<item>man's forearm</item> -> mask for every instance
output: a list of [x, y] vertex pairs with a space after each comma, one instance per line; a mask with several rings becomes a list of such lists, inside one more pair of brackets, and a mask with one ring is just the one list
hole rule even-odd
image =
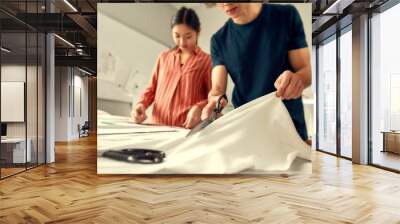
[[306, 66], [302, 68], [295, 72], [295, 74], [300, 76], [303, 82], [304, 86], [304, 88], [306, 88], [310, 86], [311, 84], [311, 68], [310, 66]]
[[[226, 71], [225, 66], [221, 65], [217, 65], [219, 66], [215, 66], [212, 70], [212, 86], [210, 91], [208, 95], [208, 101], [207, 105], [203, 108], [202, 113], [201, 119], [203, 120], [209, 118], [213, 110], [217, 104], [217, 97], [221, 96], [221, 95], [225, 94], [226, 90], [227, 82], [227, 75], [228, 75]], [[225, 102], [224, 100], [222, 103]]]
[[227, 73], [225, 67], [225, 66], [220, 65], [215, 67], [214, 67], [212, 71], [212, 87], [210, 92], [209, 93], [209, 97], [212, 96], [217, 96], [225, 94], [226, 90], [227, 82]]
[[219, 96], [224, 94], [225, 92], [225, 90], [223, 88], [219, 87], [215, 87], [214, 89], [213, 87], [209, 93], [209, 97], [215, 96]]
[[300, 48], [302, 49], [290, 50], [288, 54], [290, 63], [294, 73], [296, 73], [296, 75], [300, 76], [305, 88], [311, 85], [311, 71], [310, 56], [309, 49], [307, 48]]

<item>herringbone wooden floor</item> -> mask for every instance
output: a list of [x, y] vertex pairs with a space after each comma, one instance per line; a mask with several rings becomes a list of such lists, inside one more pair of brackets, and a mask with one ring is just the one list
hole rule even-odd
[[394, 223], [400, 223], [400, 175], [367, 166], [352, 165], [351, 162], [318, 152], [314, 153], [313, 175], [309, 176], [225, 176], [120, 176], [96, 175], [96, 138], [90, 137], [79, 141], [66, 144], [57, 144], [56, 163], [40, 167], [7, 179], [0, 181], [0, 223], [111, 223], [211, 223], [215, 224], [236, 223]]

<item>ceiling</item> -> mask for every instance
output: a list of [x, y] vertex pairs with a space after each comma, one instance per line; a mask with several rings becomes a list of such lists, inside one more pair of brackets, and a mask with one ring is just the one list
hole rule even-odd
[[[4, 35], [5, 40], [1, 43], [7, 43], [9, 48], [15, 48], [15, 54], [23, 53], [25, 42], [24, 34], [18, 34], [26, 28], [41, 32], [54, 32], [59, 35], [62, 39], [56, 38], [55, 42], [56, 46], [56, 64], [63, 65], [79, 66], [80, 62], [91, 68], [91, 70], [96, 71], [97, 33], [97, 3], [117, 3], [136, 2], [131, 0], [47, 0], [50, 6], [46, 9], [45, 0], [34, 1], [0, 0], [0, 19], [2, 32], [10, 34]], [[331, 27], [335, 24], [337, 20], [341, 19], [347, 15], [355, 15], [360, 12], [377, 7], [388, 0], [336, 0], [338, 3], [333, 0], [291, 0], [287, 1], [283, 0], [271, 0], [272, 3], [292, 2], [297, 3], [312, 3], [313, 13], [313, 39], [328, 34], [323, 34]], [[168, 3], [177, 9], [183, 6], [189, 6], [194, 9], [206, 6], [202, 3], [178, 3]], [[28, 45], [28, 52], [34, 45], [33, 43]], [[66, 40], [74, 45], [74, 47], [62, 40]], [[49, 8], [53, 8], [52, 13], [49, 13]], [[165, 2], [163, 1], [154, 1], [157, 2]]]

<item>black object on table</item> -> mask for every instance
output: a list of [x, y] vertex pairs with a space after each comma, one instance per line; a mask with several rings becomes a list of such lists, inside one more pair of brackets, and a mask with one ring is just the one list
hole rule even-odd
[[153, 164], [162, 163], [164, 160], [166, 156], [164, 152], [156, 150], [144, 149], [137, 149], [131, 148], [133, 149], [114, 150], [110, 150], [103, 153], [103, 156], [109, 158], [117, 160], [122, 161], [133, 163], [149, 164]]

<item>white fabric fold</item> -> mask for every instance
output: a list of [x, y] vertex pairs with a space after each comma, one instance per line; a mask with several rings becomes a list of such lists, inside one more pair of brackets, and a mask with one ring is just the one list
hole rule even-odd
[[[262, 171], [267, 173], [272, 172], [284, 173], [289, 170], [295, 158], [301, 158], [306, 161], [310, 161], [311, 149], [299, 136], [288, 112], [281, 100], [272, 93], [250, 102], [224, 115], [199, 132], [188, 137], [182, 136], [167, 142], [163, 141], [157, 144], [133, 144], [129, 147], [145, 147], [164, 151], [167, 156], [163, 163], [154, 165], [132, 164], [124, 163], [124, 173], [144, 174], [148, 173], [193, 174], [229, 174], [252, 170]], [[103, 165], [99, 163], [98, 167]]]

